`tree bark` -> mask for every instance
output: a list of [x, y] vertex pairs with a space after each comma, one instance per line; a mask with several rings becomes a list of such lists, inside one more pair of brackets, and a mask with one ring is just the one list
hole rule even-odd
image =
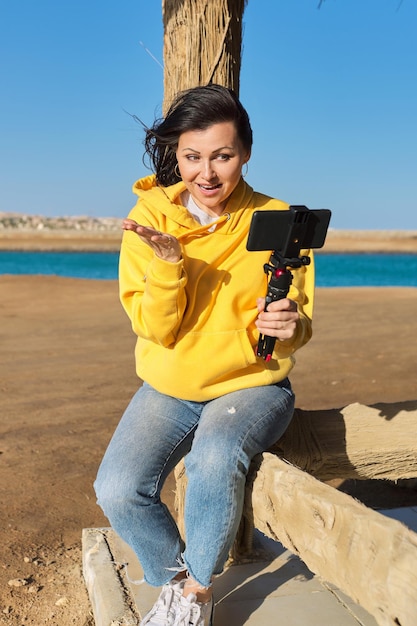
[[324, 481], [336, 478], [383, 479], [395, 480], [413, 478], [417, 476], [417, 442], [415, 435], [417, 420], [417, 400], [393, 404], [378, 404], [371, 406], [356, 404], [349, 405], [345, 408], [322, 411], [308, 411], [296, 410], [292, 422], [284, 435], [270, 451], [285, 459], [319, 479]]
[[242, 36], [242, 21], [246, 0], [177, 0], [163, 0], [164, 50], [164, 113], [178, 91], [210, 83], [217, 83], [231, 88], [239, 94]]

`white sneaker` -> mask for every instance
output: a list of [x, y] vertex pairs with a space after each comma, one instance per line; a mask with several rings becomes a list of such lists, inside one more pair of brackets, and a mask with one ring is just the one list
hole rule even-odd
[[187, 597], [181, 597], [178, 607], [177, 618], [175, 622], [175, 626], [212, 626], [214, 613], [214, 604], [213, 599], [206, 603], [202, 603], [198, 602], [195, 594], [190, 593]]
[[177, 616], [179, 603], [182, 596], [182, 592], [185, 580], [179, 581], [170, 581], [163, 586], [159, 596], [152, 608], [144, 617], [139, 626], [174, 626], [175, 620]]

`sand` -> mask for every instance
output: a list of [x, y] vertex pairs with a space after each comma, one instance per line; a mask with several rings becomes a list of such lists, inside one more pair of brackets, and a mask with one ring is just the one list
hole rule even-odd
[[[134, 372], [133, 349], [135, 341], [128, 320], [119, 305], [116, 281], [96, 281], [49, 277], [0, 275], [0, 394], [1, 399], [0, 478], [1, 517], [0, 522], [0, 624], [21, 625], [91, 626], [93, 622], [81, 571], [81, 532], [84, 527], [109, 525], [96, 504], [92, 485], [98, 465], [110, 437], [126, 405], [139, 384]], [[417, 309], [417, 288], [338, 288], [317, 290], [313, 341], [299, 352], [292, 379], [299, 407], [314, 410], [339, 407], [356, 402], [367, 404], [382, 402], [393, 403], [416, 399], [417, 352], [415, 348]], [[410, 489], [366, 481], [342, 486], [371, 506], [384, 507], [417, 504], [417, 493]], [[171, 479], [165, 493], [171, 505], [173, 484]]]

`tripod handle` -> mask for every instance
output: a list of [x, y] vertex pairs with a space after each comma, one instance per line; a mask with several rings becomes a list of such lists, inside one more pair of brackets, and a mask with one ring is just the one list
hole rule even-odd
[[[292, 280], [292, 275], [289, 269], [283, 265], [279, 264], [277, 268], [267, 264], [263, 267], [266, 273], [271, 272], [271, 277], [268, 284], [268, 289], [265, 301], [265, 311], [267, 311], [270, 303], [286, 297], [290, 288]], [[256, 351], [256, 355], [263, 358], [267, 362], [271, 360], [276, 338], [260, 334]]]

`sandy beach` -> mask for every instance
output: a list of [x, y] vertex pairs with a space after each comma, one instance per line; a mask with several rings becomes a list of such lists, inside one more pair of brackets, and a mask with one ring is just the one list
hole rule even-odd
[[[81, 532], [83, 528], [109, 525], [96, 505], [92, 485], [98, 465], [110, 437], [126, 405], [140, 383], [135, 376], [133, 356], [134, 338], [128, 320], [119, 305], [116, 281], [95, 281], [53, 277], [0, 275], [1, 366], [0, 387], [2, 412], [0, 458], [1, 521], [0, 526], [0, 624], [11, 625], [93, 626], [93, 622], [81, 572]], [[340, 407], [356, 402], [369, 405], [381, 402], [393, 403], [416, 399], [417, 354], [415, 347], [417, 308], [417, 288], [335, 288], [317, 290], [313, 341], [299, 353], [292, 379], [298, 407], [313, 410]], [[375, 508], [417, 504], [417, 492], [408, 488], [366, 481], [348, 485], [345, 489]], [[362, 237], [334, 236], [330, 233], [326, 249], [355, 249], [362, 240], [362, 250], [373, 242], [385, 250], [416, 251], [416, 236]], [[52, 244], [62, 249], [69, 245], [67, 239], [40, 237], [34, 243], [32, 234], [31, 250]], [[1, 249], [22, 249], [23, 237], [1, 236]], [[70, 244], [86, 250], [87, 237], [71, 237]], [[105, 240], [116, 248], [121, 236], [117, 233]], [[170, 479], [165, 495], [172, 505], [173, 483]], [[98, 244], [91, 235], [89, 241]]]

